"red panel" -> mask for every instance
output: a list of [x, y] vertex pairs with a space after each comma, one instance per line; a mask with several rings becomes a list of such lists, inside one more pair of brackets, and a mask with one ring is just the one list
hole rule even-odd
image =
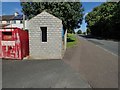
[[23, 53], [21, 53], [23, 57], [30, 55], [29, 54], [29, 41], [28, 37], [29, 39], [28, 32], [29, 31], [23, 31], [19, 29], [18, 32], [20, 37], [21, 45], [21, 52]]
[[[13, 59], [18, 59], [22, 60], [24, 57], [29, 55], [29, 39], [28, 32], [18, 28], [12, 28], [10, 32], [9, 30], [9, 34], [7, 28], [6, 30], [4, 29], [5, 30], [0, 30], [0, 50], [1, 50], [0, 54], [0, 58], [6, 58], [10, 59], [8, 58]], [[13, 29], [15, 30], [12, 30]]]

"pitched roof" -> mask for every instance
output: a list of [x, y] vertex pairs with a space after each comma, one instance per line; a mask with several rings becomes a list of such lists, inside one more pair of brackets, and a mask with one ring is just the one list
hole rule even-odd
[[[2, 20], [6, 21], [13, 20], [23, 20], [23, 15], [16, 15], [18, 16], [10, 15], [2, 15], [4, 16], [0, 17], [0, 21], [2, 17]], [[27, 19], [26, 16], [25, 19]]]
[[62, 20], [55, 16], [49, 13], [44, 10], [44, 11], [39, 14], [39, 15], [44, 16], [49, 16], [53, 18], [51, 19], [56, 19], [62, 21]]
[[[13, 20], [23, 20], [23, 15], [16, 15], [18, 16], [14, 16]], [[26, 17], [25, 18], [26, 20]]]
[[12, 20], [14, 16], [15, 15], [4, 15], [2, 16], [2, 20], [8, 21], [6, 20]]
[[[40, 16], [41, 17], [45, 17], [50, 18], [61, 22], [63, 21], [57, 17], [56, 17], [53, 15], [49, 13], [44, 10], [45, 11], [43, 11], [39, 14], [30, 19], [29, 21], [35, 18]], [[48, 16], [49, 17], [47, 17], [47, 16]], [[48, 20], [49, 19], [47, 19], [47, 20]]]

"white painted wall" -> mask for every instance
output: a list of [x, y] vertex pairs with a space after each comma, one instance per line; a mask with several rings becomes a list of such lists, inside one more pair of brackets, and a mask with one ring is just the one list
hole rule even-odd
[[7, 21], [2, 21], [2, 24], [7, 24]]
[[[23, 23], [20, 23], [20, 20], [16, 20], [16, 24], [14, 24], [14, 21], [10, 21], [11, 24], [6, 27], [17, 27], [22, 29], [23, 27]], [[26, 19], [25, 24], [25, 29], [27, 29], [27, 23], [28, 21]]]

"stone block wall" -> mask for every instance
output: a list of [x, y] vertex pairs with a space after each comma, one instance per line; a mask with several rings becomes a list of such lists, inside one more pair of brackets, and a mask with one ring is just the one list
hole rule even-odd
[[[44, 11], [38, 15], [34, 17], [30, 20], [29, 20], [28, 24], [29, 34], [29, 42], [30, 52], [29, 50], [30, 54], [30, 58], [37, 59], [62, 59], [62, 48], [63, 50], [62, 41], [62, 21], [59, 19], [48, 13]], [[42, 42], [42, 32], [40, 27], [47, 27], [47, 42]]]

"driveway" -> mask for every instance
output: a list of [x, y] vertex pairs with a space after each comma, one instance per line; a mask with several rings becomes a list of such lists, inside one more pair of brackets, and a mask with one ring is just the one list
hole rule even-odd
[[2, 65], [3, 63], [2, 67], [3, 79], [2, 84], [3, 88], [90, 88], [90, 86], [87, 81], [86, 81], [84, 77], [83, 77], [73, 69], [62, 61], [63, 60], [29, 60], [17, 61], [3, 60]]

